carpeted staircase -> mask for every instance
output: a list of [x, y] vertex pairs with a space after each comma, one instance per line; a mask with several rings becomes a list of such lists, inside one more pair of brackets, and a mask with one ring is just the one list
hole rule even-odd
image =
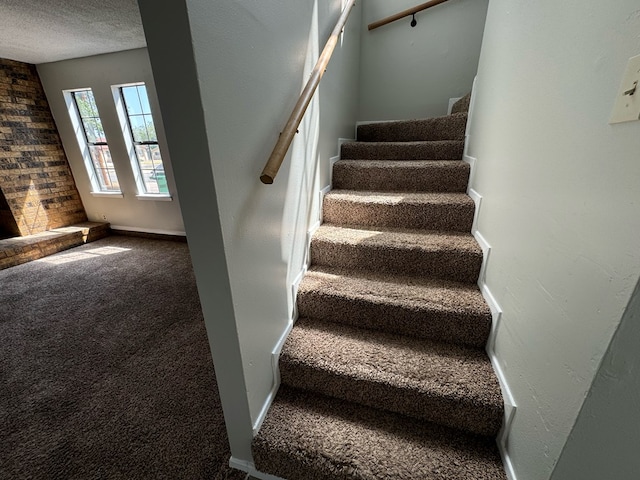
[[362, 125], [357, 129], [358, 141], [344, 144], [333, 174], [333, 189], [324, 199], [323, 222], [311, 241], [311, 267], [299, 287], [297, 302], [300, 317], [284, 345], [280, 359], [281, 388], [252, 447], [257, 470], [289, 480], [384, 479], [464, 480], [505, 479], [495, 439], [503, 419], [503, 402], [498, 382], [484, 349], [491, 327], [491, 313], [476, 285], [482, 262], [482, 251], [470, 233], [474, 214], [474, 203], [466, 194], [470, 166], [461, 161], [468, 105], [466, 99], [455, 105], [453, 115], [436, 118]]

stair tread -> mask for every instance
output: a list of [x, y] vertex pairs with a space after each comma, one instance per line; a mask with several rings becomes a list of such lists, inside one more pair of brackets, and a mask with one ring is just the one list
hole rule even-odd
[[260, 471], [292, 480], [379, 480], [416, 480], [502, 480], [506, 479], [494, 439], [473, 435], [425, 422], [418, 422], [408, 417], [328, 397], [281, 386], [258, 435], [254, 438], [253, 449], [256, 466]]
[[340, 160], [333, 165], [333, 187], [337, 189], [345, 189], [375, 191], [431, 192], [466, 192], [470, 170], [470, 165], [460, 160], [406, 160], [401, 162], [385, 160], [368, 160], [355, 159], [351, 160]]
[[452, 192], [392, 192], [366, 191], [339, 189], [329, 191], [325, 196], [325, 199], [333, 200], [346, 201], [358, 203], [395, 205], [400, 203], [407, 204], [434, 204], [449, 205], [454, 204], [475, 207], [473, 200], [466, 193]]
[[423, 119], [398, 120], [379, 122], [358, 125], [357, 134], [359, 141], [408, 141], [429, 140], [462, 139], [464, 138], [467, 119], [467, 112]]
[[[283, 348], [280, 359], [282, 382], [294, 387], [318, 391], [323, 394], [432, 421], [440, 419], [445, 425], [487, 435], [496, 435], [500, 427], [503, 413], [500, 389], [488, 357], [482, 349], [429, 341], [408, 336], [352, 327], [330, 322], [301, 318], [296, 323]], [[352, 383], [360, 388], [347, 388]]]
[[474, 237], [470, 233], [450, 231], [430, 231], [389, 227], [366, 227], [344, 226], [329, 224], [322, 224], [313, 235], [312, 241], [319, 241], [358, 246], [376, 246], [397, 249], [409, 249], [429, 252], [454, 251], [465, 252], [482, 255], [482, 251]]
[[457, 192], [413, 192], [352, 190], [336, 189], [325, 195], [323, 203], [323, 220], [328, 223], [344, 225], [351, 225], [457, 231], [462, 232], [469, 232], [472, 226], [475, 208], [473, 200], [465, 193]]
[[469, 164], [459, 159], [452, 159], [442, 160], [434, 159], [406, 160], [401, 162], [379, 159], [340, 159], [333, 166], [347, 165], [363, 169], [370, 168], [379, 168], [399, 170], [401, 169], [436, 168], [454, 168], [467, 169]]
[[352, 300], [401, 305], [411, 308], [423, 310], [427, 309], [487, 317], [492, 314], [476, 284], [455, 282], [432, 277], [415, 277], [367, 271], [356, 271], [337, 268], [313, 266], [304, 277], [298, 289], [298, 295], [304, 295], [314, 291], [321, 292], [328, 296], [343, 296]]
[[426, 141], [415, 141], [405, 142], [401, 141], [383, 142], [366, 142], [356, 141], [343, 143], [341, 147], [341, 158], [346, 159], [362, 158], [371, 159], [382, 159], [399, 161], [417, 159], [461, 159], [463, 154], [464, 140], [428, 140]]
[[454, 140], [427, 140], [405, 141], [383, 141], [371, 142], [355, 141], [345, 142], [345, 144], [352, 145], [360, 145], [374, 148], [395, 146], [402, 147], [408, 147], [426, 145], [456, 145], [463, 144], [465, 140], [452, 139]]
[[345, 226], [329, 224], [324, 224], [314, 232], [311, 242], [310, 255], [312, 264], [366, 270], [366, 269], [408, 275], [428, 275], [456, 281], [476, 283], [482, 264], [482, 251], [473, 236], [467, 232], [413, 230], [395, 227], [381, 227]]

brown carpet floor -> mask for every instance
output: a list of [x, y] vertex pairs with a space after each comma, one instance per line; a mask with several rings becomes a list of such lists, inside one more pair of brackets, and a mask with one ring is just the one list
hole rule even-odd
[[245, 476], [226, 467], [230, 455], [211, 357], [188, 251], [184, 243], [114, 236], [0, 272], [0, 438], [0, 479], [239, 479]]

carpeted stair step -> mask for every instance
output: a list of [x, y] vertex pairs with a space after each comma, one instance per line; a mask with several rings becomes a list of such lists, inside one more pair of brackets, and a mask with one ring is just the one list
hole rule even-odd
[[357, 125], [357, 140], [363, 142], [400, 142], [423, 141], [452, 140], [464, 140], [467, 120], [467, 113], [463, 112], [450, 115], [425, 119], [394, 121]]
[[470, 434], [396, 414], [282, 386], [258, 434], [253, 441], [253, 456], [257, 470], [291, 480], [506, 480], [494, 439]]
[[340, 189], [376, 191], [431, 192], [466, 192], [470, 169], [468, 164], [459, 160], [440, 160], [436, 161], [416, 160], [397, 162], [381, 160], [340, 160], [333, 165], [333, 188]]
[[342, 144], [341, 149], [341, 159], [386, 160], [460, 160], [463, 154], [464, 144], [464, 140], [442, 140], [440, 141], [391, 142], [347, 142]]
[[471, 91], [462, 97], [453, 105], [451, 110], [452, 114], [457, 114], [463, 112], [467, 113], [470, 109], [471, 95]]
[[471, 232], [475, 208], [474, 202], [468, 195], [461, 193], [415, 193], [393, 192], [368, 192], [353, 190], [332, 190], [323, 198], [323, 222], [339, 225], [357, 225], [373, 227], [388, 227]]
[[405, 275], [429, 276], [453, 281], [475, 283], [478, 278], [482, 262], [482, 251], [471, 233], [409, 230], [388, 228], [370, 229], [343, 227], [330, 224], [324, 224], [315, 231], [311, 241], [311, 263], [315, 265], [395, 273]]
[[314, 266], [305, 276], [298, 288], [297, 305], [299, 315], [369, 329], [433, 340], [477, 347], [484, 347], [491, 329], [491, 313], [476, 284], [463, 284], [431, 278], [406, 277], [364, 271], [354, 272], [348, 270]]
[[483, 349], [428, 341], [405, 336], [351, 327], [335, 323], [301, 318], [296, 323], [283, 348], [280, 358], [280, 371], [282, 383], [292, 387], [315, 392], [372, 407], [387, 410], [481, 435], [496, 435], [501, 427], [503, 407], [499, 384], [496, 379], [489, 359]]

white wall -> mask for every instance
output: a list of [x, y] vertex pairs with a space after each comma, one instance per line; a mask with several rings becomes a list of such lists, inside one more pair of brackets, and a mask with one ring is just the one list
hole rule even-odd
[[[293, 283], [304, 267], [307, 230], [317, 221], [318, 191], [327, 180], [328, 158], [337, 154], [338, 137], [352, 137], [357, 110], [357, 85], [360, 19], [358, 6], [337, 48], [321, 87], [304, 120], [274, 185], [266, 186], [259, 183], [259, 175], [342, 8], [341, 0], [264, 2], [223, 0], [213, 3], [203, 0], [187, 0], [186, 11], [175, 2], [159, 5], [152, 0], [139, 1], [172, 155], [201, 146], [198, 154], [191, 155], [191, 170], [177, 163], [175, 169], [182, 200], [186, 228], [210, 339], [233, 455], [242, 460], [250, 460], [251, 427], [257, 423], [274, 387], [271, 353], [291, 323], [293, 315]], [[220, 293], [219, 285], [231, 287], [229, 297]], [[186, 100], [179, 95], [181, 84], [190, 92]]]
[[[95, 221], [102, 221], [104, 216], [114, 226], [149, 232], [175, 234], [185, 234], [173, 173], [171, 161], [167, 147], [147, 50], [138, 49], [114, 53], [38, 65], [37, 68], [55, 120], [83, 203], [89, 219]], [[132, 168], [117, 114], [111, 86], [142, 81], [146, 84], [172, 201], [143, 200], [136, 197], [137, 191]], [[62, 91], [80, 88], [92, 88], [117, 173], [123, 198], [109, 198], [94, 196], [90, 193], [92, 188]]]
[[411, 16], [370, 31], [366, 28], [368, 24], [412, 7], [419, 3], [414, 0], [364, 0], [363, 13], [359, 120], [368, 120], [420, 118], [447, 114], [448, 98], [462, 96], [470, 91], [477, 68], [488, 0], [453, 0], [416, 14], [417, 26], [410, 28]]
[[503, 310], [502, 322], [497, 333], [496, 350], [518, 407], [508, 441], [508, 451], [519, 480], [548, 480], [565, 444], [613, 334], [619, 324], [640, 273], [638, 245], [640, 189], [640, 122], [607, 125], [627, 59], [640, 53], [640, 12], [637, 0], [610, 2], [575, 0], [564, 1], [494, 0], [490, 2], [478, 72], [474, 113], [470, 126], [469, 155], [477, 159], [473, 188], [483, 196], [479, 217], [479, 230], [491, 246], [485, 282]]
[[640, 456], [638, 450], [640, 443], [640, 422], [638, 418], [638, 407], [640, 403], [640, 334], [640, 283], [638, 283], [619, 327], [604, 358], [564, 450], [552, 475], [553, 480], [577, 479], [582, 480], [620, 479], [633, 479], [639, 477], [640, 467]]

